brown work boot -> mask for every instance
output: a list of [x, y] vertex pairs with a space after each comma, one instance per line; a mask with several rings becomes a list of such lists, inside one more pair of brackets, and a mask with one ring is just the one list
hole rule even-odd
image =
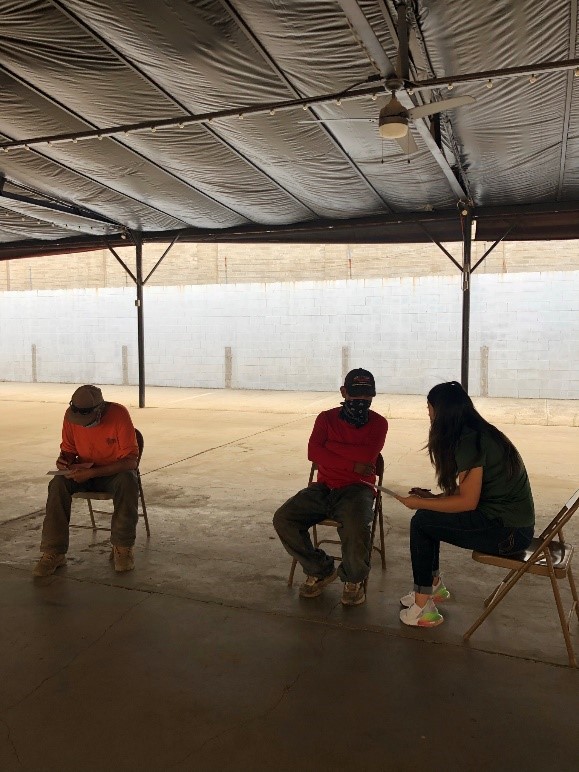
[[305, 582], [300, 586], [299, 593], [300, 597], [307, 598], [313, 598], [319, 596], [322, 592], [325, 586], [334, 581], [338, 575], [336, 570], [333, 570], [332, 573], [325, 577], [321, 578], [307, 575]]
[[362, 582], [355, 583], [345, 582], [341, 601], [343, 605], [350, 606], [363, 604], [366, 598], [364, 588], [364, 583]]
[[133, 551], [133, 547], [122, 547], [113, 545], [111, 553], [111, 557], [114, 561], [115, 572], [125, 572], [133, 570], [135, 566]]
[[33, 574], [34, 577], [46, 577], [52, 575], [58, 567], [65, 565], [67, 561], [65, 554], [50, 552], [44, 552], [34, 569]]

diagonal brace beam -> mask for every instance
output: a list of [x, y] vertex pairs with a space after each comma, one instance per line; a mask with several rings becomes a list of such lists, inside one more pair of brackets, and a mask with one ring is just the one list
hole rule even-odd
[[136, 276], [133, 273], [122, 259], [114, 249], [107, 243], [106, 245], [108, 249], [114, 257], [119, 263], [131, 278], [135, 284], [138, 284]]
[[143, 284], [146, 284], [149, 279], [153, 274], [165, 258], [169, 253], [174, 245], [178, 240], [181, 234], [177, 233], [169, 245], [143, 281]]

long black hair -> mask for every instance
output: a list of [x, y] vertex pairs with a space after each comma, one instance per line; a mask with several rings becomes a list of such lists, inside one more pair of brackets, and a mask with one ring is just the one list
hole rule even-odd
[[521, 458], [515, 446], [502, 432], [483, 418], [475, 408], [470, 397], [458, 382], [452, 381], [434, 386], [428, 394], [427, 399], [435, 412], [430, 428], [427, 449], [435, 470], [440, 488], [448, 494], [455, 493], [457, 486], [457, 468], [455, 454], [458, 443], [465, 428], [473, 430], [477, 433], [477, 450], [481, 449], [481, 432], [486, 432], [502, 448], [508, 477], [511, 478], [521, 470], [522, 466]]

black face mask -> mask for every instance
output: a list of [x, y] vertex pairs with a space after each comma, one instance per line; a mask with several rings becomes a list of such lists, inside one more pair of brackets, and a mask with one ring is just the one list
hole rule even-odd
[[363, 426], [369, 422], [369, 413], [371, 401], [362, 399], [348, 399], [341, 403], [342, 407], [340, 414], [340, 418], [348, 423], [353, 425], [358, 428]]

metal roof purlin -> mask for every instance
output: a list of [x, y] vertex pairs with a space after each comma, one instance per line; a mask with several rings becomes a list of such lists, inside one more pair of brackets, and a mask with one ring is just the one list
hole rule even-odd
[[116, 222], [111, 219], [97, 213], [91, 212], [85, 209], [81, 209], [73, 205], [58, 204], [52, 201], [33, 197], [10, 193], [3, 191], [0, 194], [0, 199], [4, 198], [10, 200], [39, 207], [61, 213], [69, 214], [80, 218], [103, 223], [119, 228], [123, 228], [122, 224]]
[[[227, 209], [233, 213], [248, 220], [249, 218], [200, 189], [156, 162], [146, 155], [123, 142], [119, 137], [111, 135], [107, 138], [111, 139], [129, 152], [137, 156], [182, 184], [190, 188], [200, 195]], [[8, 68], [0, 64], [0, 69], [29, 89], [75, 118], [92, 127], [98, 133], [98, 128], [92, 121], [77, 113], [69, 107], [58, 100], [54, 97], [47, 94], [42, 90], [21, 76], [14, 73]], [[92, 180], [98, 184], [103, 184], [97, 180]]]
[[[566, 93], [561, 148], [561, 152], [560, 167], [557, 194], [557, 200], [560, 200], [564, 181], [570, 120], [574, 80], [574, 74], [571, 70], [567, 75]], [[569, 57], [575, 57], [577, 41], [577, 26], [578, 0], [570, 0], [569, 8], [570, 20], [569, 49]]]
[[[367, 51], [372, 53], [381, 72], [388, 74], [395, 73], [395, 68], [382, 46], [373, 29], [361, 9], [357, 0], [337, 0], [353, 28], [364, 44]], [[468, 193], [468, 183], [465, 178], [462, 183], [457, 178], [431, 133], [429, 127], [423, 118], [414, 122], [414, 126], [420, 135], [424, 143], [448, 181], [453, 192], [459, 200], [468, 200], [470, 197]], [[397, 92], [397, 96], [403, 107], [409, 109], [416, 106], [411, 97], [406, 90], [401, 88]]]
[[[333, 102], [339, 99], [343, 101], [384, 93], [384, 85], [378, 84], [362, 88], [344, 90], [338, 92], [269, 103], [264, 103], [194, 115], [190, 117], [163, 119], [138, 123], [117, 125], [95, 130], [47, 135], [18, 140], [0, 141], [0, 150], [6, 152], [13, 148], [26, 148], [41, 144], [46, 144], [113, 136], [117, 134], [208, 122], [214, 120], [242, 115], [246, 116], [278, 110], [293, 109], [298, 106], [321, 104]], [[579, 58], [516, 68], [488, 71], [481, 73], [451, 76], [444, 79], [435, 78], [421, 81], [413, 86], [415, 90], [433, 88], [445, 83], [458, 83], [476, 80], [481, 81], [493, 77], [540, 72], [566, 71], [579, 68]], [[412, 102], [411, 107], [417, 106]]]
[[[58, 0], [50, 0], [51, 3], [57, 7], [80, 27], [92, 36], [111, 53], [137, 74], [150, 85], [161, 93], [178, 108], [182, 110], [187, 116], [194, 117], [193, 113], [171, 93], [163, 87], [140, 68], [129, 58], [125, 56], [87, 24]], [[201, 124], [206, 131], [231, 152], [256, 171], [265, 177], [281, 191], [301, 206], [315, 214], [313, 210], [268, 173], [247, 157], [239, 150], [222, 136], [212, 127], [206, 124]], [[187, 181], [177, 178], [184, 183]]]
[[[244, 33], [264, 58], [276, 74], [296, 98], [303, 100], [301, 104], [309, 104], [294, 86], [267, 51], [236, 9], [229, 0], [219, 0], [236, 21]], [[320, 122], [319, 128], [328, 138], [363, 182], [372, 192], [389, 212], [394, 212], [391, 206], [365, 176], [341, 144], [327, 126]], [[319, 116], [309, 106], [309, 110], [317, 120]]]

